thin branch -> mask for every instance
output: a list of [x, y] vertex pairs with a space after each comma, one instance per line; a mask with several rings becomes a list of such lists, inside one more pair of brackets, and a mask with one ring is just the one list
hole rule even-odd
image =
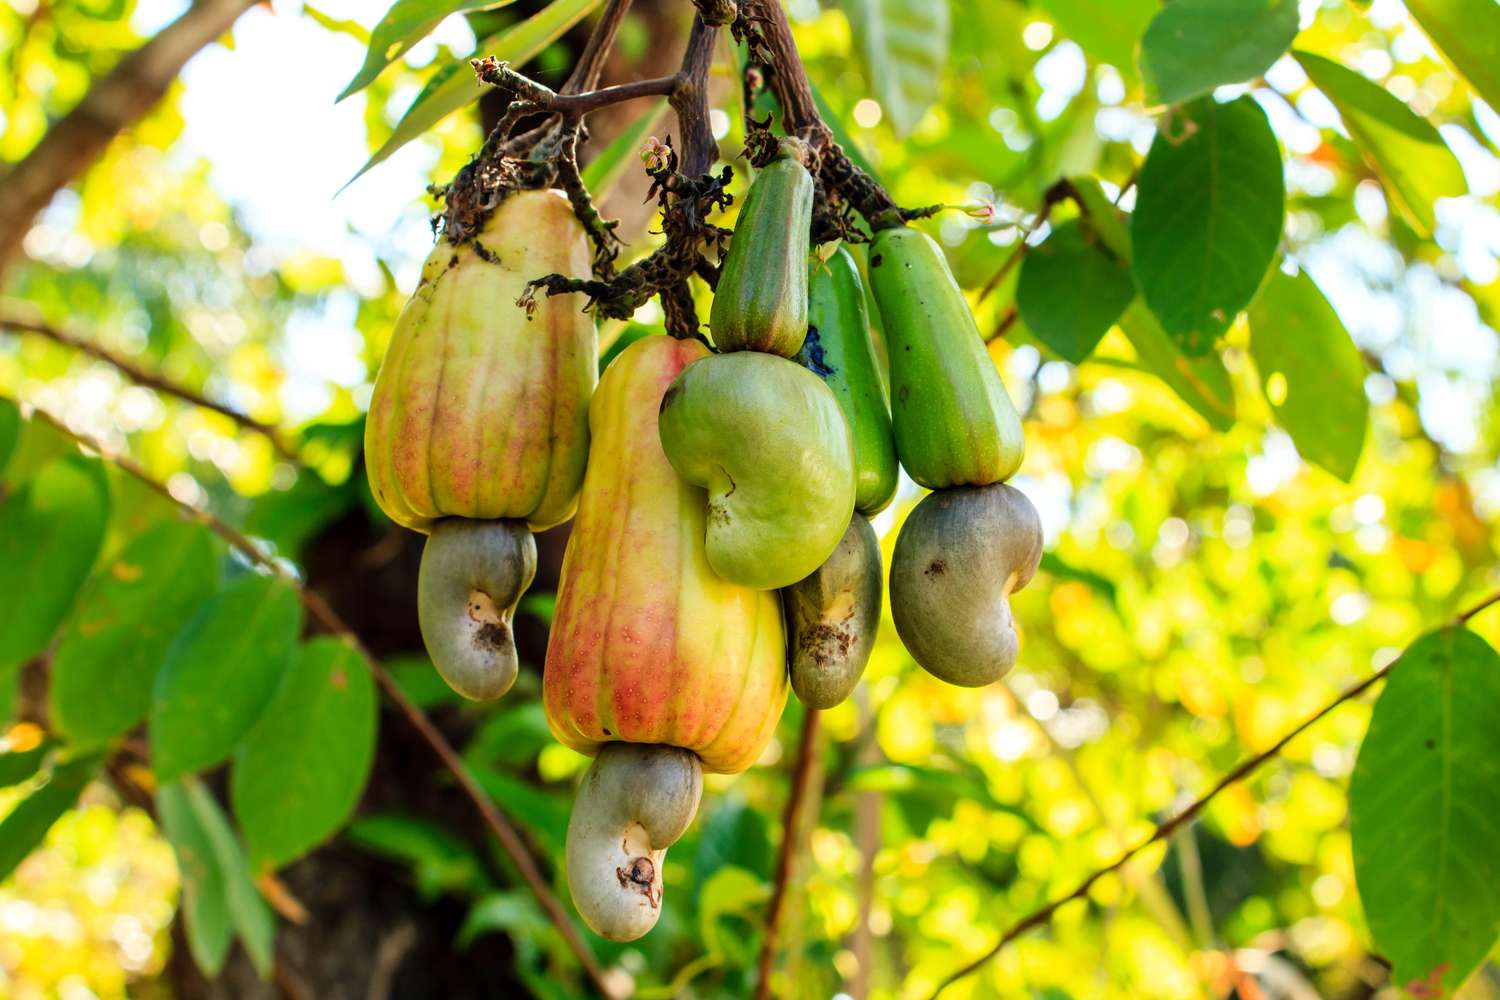
[[[554, 91], [501, 63], [488, 63], [476, 59], [475, 66], [480, 81], [513, 91], [524, 113], [554, 112], [574, 117], [581, 116], [608, 106], [639, 98], [654, 96], [672, 96], [685, 79], [683, 73], [631, 82], [573, 94]], [[515, 110], [517, 106], [514, 102], [510, 109]]]
[[279, 454], [294, 462], [298, 462], [297, 455], [275, 426], [252, 417], [225, 404], [213, 401], [195, 390], [177, 383], [158, 373], [142, 367], [78, 333], [66, 330], [34, 317], [22, 315], [0, 309], [0, 329], [39, 335], [111, 366], [135, 383], [227, 417], [240, 428], [266, 437]]
[[581, 937], [516, 830], [475, 781], [451, 745], [429, 718], [407, 697], [391, 674], [374, 658], [351, 629], [318, 592], [307, 587], [281, 563], [271, 558], [248, 537], [208, 512], [175, 498], [167, 487], [131, 458], [106, 448], [91, 437], [73, 429], [46, 411], [34, 407], [31, 412], [83, 447], [95, 452], [215, 532], [240, 554], [295, 588], [308, 613], [330, 632], [340, 637], [357, 653], [386, 696], [446, 768], [506, 852], [598, 991], [607, 998], [621, 997], [621, 991], [613, 985]]
[[770, 978], [776, 954], [786, 893], [790, 882], [799, 843], [800, 818], [810, 795], [815, 762], [819, 751], [818, 738], [820, 711], [809, 707], [805, 711], [799, 744], [798, 756], [788, 800], [783, 815], [783, 834], [758, 964], [757, 1000], [767, 1000], [771, 995]]
[[22, 241], [37, 214], [46, 207], [56, 193], [86, 171], [115, 137], [138, 121], [161, 100], [190, 58], [224, 34], [258, 0], [198, 0], [180, 17], [118, 63], [109, 73], [97, 79], [78, 105], [56, 122], [22, 160], [0, 177], [0, 281], [17, 256]]
[[[1266, 750], [1243, 761], [1217, 781], [1208, 792], [1156, 827], [1152, 834], [1109, 865], [1092, 873], [1068, 894], [1058, 898], [1018, 920], [1007, 929], [991, 949], [945, 978], [931, 995], [930, 1000], [936, 1000], [950, 986], [978, 970], [999, 954], [1010, 943], [1029, 931], [1049, 922], [1058, 909], [1070, 902], [1084, 898], [1095, 883], [1102, 878], [1119, 870], [1154, 844], [1166, 840], [1193, 820], [1224, 790], [1249, 776], [1280, 753], [1288, 744], [1342, 705], [1359, 696], [1389, 675], [1402, 662], [1399, 657], [1347, 689], [1287, 733]], [[1450, 623], [1455, 626], [1464, 624], [1479, 612], [1500, 602], [1500, 589], [1454, 616]]]
[[610, 0], [586, 43], [578, 61], [562, 89], [563, 94], [581, 93], [596, 88], [603, 71], [605, 62], [631, 4], [631, 0]]

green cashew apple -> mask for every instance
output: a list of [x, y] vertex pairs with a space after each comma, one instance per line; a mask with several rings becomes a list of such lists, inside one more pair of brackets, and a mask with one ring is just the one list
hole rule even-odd
[[902, 527], [893, 554], [890, 583], [892, 614], [899, 636], [917, 663], [934, 675], [958, 686], [979, 687], [996, 681], [1013, 666], [1020, 646], [1008, 598], [1032, 579], [1042, 555], [1042, 528], [1036, 510], [1022, 493], [1005, 483], [974, 487], [956, 487], [929, 494], [911, 512]]
[[565, 553], [543, 676], [544, 705], [550, 729], [559, 741], [583, 754], [595, 754], [616, 741], [677, 746], [692, 750], [710, 773], [738, 773], [758, 759], [773, 735], [788, 696], [782, 608], [777, 594], [730, 583], [711, 570], [704, 547], [707, 501], [703, 490], [681, 480], [662, 453], [657, 416], [665, 390], [684, 368], [709, 354], [700, 342], [657, 335], [632, 343], [607, 367], [591, 405], [593, 441], [579, 509]]
[[898, 482], [898, 467], [889, 409], [870, 332], [864, 285], [851, 252], [840, 245], [827, 262], [814, 261], [809, 278], [807, 335], [796, 360], [822, 379], [833, 391], [849, 422], [854, 445], [856, 473], [856, 510], [868, 515], [880, 512], [893, 498]]
[[807, 707], [829, 709], [845, 700], [857, 685], [874, 646], [881, 615], [882, 591], [880, 544], [872, 526], [863, 515], [855, 513], [842, 540], [825, 562], [812, 575], [782, 591], [788, 623], [789, 663], [792, 688]]
[[517, 675], [518, 659], [511, 626], [516, 604], [535, 576], [536, 550], [533, 537], [523, 521], [509, 519], [488, 521], [450, 518], [435, 522], [425, 544], [418, 579], [418, 609], [420, 630], [435, 667], [452, 689], [471, 700], [497, 699], [509, 690]]
[[660, 914], [663, 892], [662, 867], [667, 848], [680, 838], [695, 817], [702, 791], [702, 767], [696, 754], [671, 746], [616, 742], [602, 747], [584, 778], [573, 807], [566, 838], [567, 877], [573, 901], [588, 927], [607, 939], [621, 942], [639, 939], [655, 925]]
[[753, 350], [791, 358], [801, 346], [807, 329], [807, 264], [814, 190], [812, 177], [787, 144], [779, 157], [759, 171], [750, 187], [730, 241], [711, 306], [710, 326], [716, 348], [725, 352]]
[[869, 279], [882, 320], [890, 360], [892, 419], [898, 456], [913, 480], [931, 490], [961, 485], [981, 486], [1004, 481], [1017, 470], [1025, 453], [1021, 422], [978, 330], [973, 317], [938, 245], [923, 233], [903, 226], [876, 233], [869, 250]]
[[662, 400], [660, 419], [661, 446], [682, 479], [708, 490], [707, 558], [714, 571], [728, 581], [757, 589], [778, 589], [801, 580], [823, 563], [842, 539], [853, 510], [855, 486], [853, 446], [848, 424], [831, 390], [815, 375], [791, 361], [769, 354], [743, 352], [707, 357], [687, 367], [672, 383]]

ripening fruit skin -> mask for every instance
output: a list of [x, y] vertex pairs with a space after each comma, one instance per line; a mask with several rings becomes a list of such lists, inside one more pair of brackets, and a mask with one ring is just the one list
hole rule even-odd
[[802, 344], [807, 328], [807, 268], [814, 185], [808, 170], [792, 156], [784, 155], [760, 170], [751, 184], [731, 237], [711, 306], [710, 326], [716, 347], [723, 352], [760, 351], [788, 358], [795, 356]]
[[914, 481], [932, 490], [961, 485], [981, 486], [1004, 481], [1017, 470], [1025, 453], [1021, 422], [980, 335], [972, 315], [938, 245], [924, 233], [905, 227], [883, 230], [874, 237], [869, 250], [869, 273], [889, 352], [893, 427], [898, 457]]
[[974, 688], [995, 682], [1014, 665], [1020, 644], [1008, 598], [1032, 579], [1042, 555], [1043, 534], [1038, 514], [1025, 495], [1011, 486], [1001, 483], [978, 487], [956, 487], [929, 494], [912, 511], [901, 528], [892, 558], [890, 585], [892, 615], [900, 638], [919, 665], [944, 681]]
[[566, 842], [567, 872], [570, 894], [585, 923], [598, 934], [614, 942], [639, 939], [654, 926], [660, 914], [664, 888], [662, 870], [666, 849], [680, 838], [695, 817], [702, 791], [702, 766], [696, 754], [676, 747], [616, 742], [603, 746], [582, 781], [570, 818]]
[[810, 266], [807, 337], [796, 359], [831, 388], [849, 423], [854, 444], [856, 475], [855, 510], [871, 516], [890, 504], [898, 484], [898, 468], [890, 413], [871, 336], [864, 285], [852, 254], [841, 244], [826, 263], [816, 261]]
[[566, 520], [574, 509], [588, 450], [587, 405], [597, 378], [595, 332], [577, 296], [539, 297], [531, 319], [517, 302], [530, 279], [555, 272], [577, 277], [590, 277], [590, 245], [565, 196], [555, 190], [514, 193], [499, 205], [477, 238], [497, 264], [483, 259], [471, 244], [456, 246], [442, 239], [426, 261], [418, 289], [401, 313], [376, 383], [366, 425], [365, 452], [370, 487], [381, 509], [397, 523], [425, 533], [438, 518], [522, 519], [538, 531]]
[[793, 689], [803, 704], [816, 709], [829, 709], [844, 701], [858, 684], [873, 648], [881, 617], [882, 591], [880, 544], [872, 526], [863, 515], [856, 513], [838, 547], [812, 575], [782, 591], [787, 620], [790, 678]]
[[669, 387], [661, 404], [661, 447], [680, 477], [708, 490], [707, 559], [714, 571], [728, 581], [759, 589], [785, 588], [812, 573], [837, 546], [849, 523], [854, 501], [854, 454], [848, 424], [831, 390], [807, 369], [785, 359], [755, 351], [705, 357], [686, 368]]
[[757, 760], [773, 733], [787, 697], [784, 632], [778, 595], [725, 582], [709, 566], [704, 547], [707, 501], [704, 491], [679, 479], [660, 448], [657, 416], [662, 396], [679, 371], [709, 353], [699, 342], [651, 335], [631, 345], [606, 369], [590, 408], [593, 443], [578, 513], [565, 555], [544, 673], [544, 702], [551, 729], [560, 742], [589, 755], [610, 741], [664, 744], [693, 750], [709, 772], [738, 773]]

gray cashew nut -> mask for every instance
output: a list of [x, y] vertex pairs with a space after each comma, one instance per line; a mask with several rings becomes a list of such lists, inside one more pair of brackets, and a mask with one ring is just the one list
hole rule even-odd
[[936, 491], [918, 503], [903, 525], [893, 553], [890, 584], [892, 614], [898, 634], [918, 664], [941, 679], [960, 686], [980, 687], [998, 680], [1015, 664], [1019, 643], [1008, 598], [1032, 579], [1042, 555], [1042, 529], [1037, 511], [1021, 492], [1003, 483], [977, 487], [957, 487]]
[[667, 848], [682, 835], [695, 817], [702, 791], [702, 769], [698, 756], [687, 749], [663, 745], [614, 742], [603, 745], [580, 786], [569, 824], [566, 848], [568, 881], [574, 904], [587, 925], [599, 935], [614, 941], [633, 941], [650, 931], [659, 917], [663, 891], [662, 866]]
[[424, 547], [418, 579], [418, 619], [424, 642], [436, 669], [457, 693], [474, 700], [494, 700], [507, 692], [517, 676], [518, 663], [511, 622], [518, 601], [534, 577], [536, 566], [535, 542], [524, 521], [447, 518], [435, 523]]

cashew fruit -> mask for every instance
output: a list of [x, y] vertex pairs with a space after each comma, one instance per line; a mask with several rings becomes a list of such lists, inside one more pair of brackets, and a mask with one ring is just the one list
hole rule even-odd
[[1011, 593], [1024, 587], [1034, 576], [1042, 554], [1042, 527], [1036, 510], [1021, 492], [1004, 483], [977, 487], [956, 487], [932, 493], [917, 504], [901, 528], [892, 558], [890, 585], [892, 613], [899, 636], [918, 664], [939, 678], [960, 686], [979, 687], [996, 681], [1015, 664], [1019, 643], [1009, 602]]
[[438, 518], [521, 519], [538, 531], [568, 519], [575, 505], [588, 447], [587, 406], [596, 378], [595, 330], [576, 297], [539, 298], [531, 318], [517, 302], [530, 279], [554, 272], [589, 278], [591, 254], [586, 235], [561, 191], [527, 191], [511, 195], [497, 207], [476, 239], [483, 249], [442, 239], [426, 261], [417, 290], [400, 315], [374, 389], [365, 431], [365, 455], [371, 491], [382, 510], [400, 525], [427, 532]]
[[639, 939], [653, 927], [659, 917], [663, 891], [662, 866], [666, 851], [690, 826], [701, 800], [702, 770], [698, 757], [689, 751], [670, 746], [614, 743], [602, 747], [582, 782], [573, 807], [566, 838], [567, 877], [573, 901], [588, 927], [607, 939], [620, 942]]
[[801, 346], [807, 329], [807, 264], [814, 186], [810, 173], [793, 155], [784, 154], [759, 171], [751, 185], [733, 231], [711, 305], [710, 326], [716, 347], [723, 352], [753, 350], [791, 358]]
[[835, 551], [810, 576], [782, 591], [788, 625], [790, 680], [793, 689], [805, 706], [827, 710], [846, 699], [859, 681], [871, 653], [881, 617], [882, 590], [880, 545], [872, 525], [863, 515], [856, 513]]
[[854, 449], [856, 476], [855, 510], [865, 514], [877, 513], [891, 502], [898, 483], [898, 468], [890, 414], [870, 333], [864, 285], [852, 254], [841, 244], [826, 263], [815, 261], [811, 266], [808, 288], [808, 330], [796, 360], [822, 379], [834, 393], [850, 425]]
[[565, 554], [544, 673], [544, 703], [552, 731], [562, 743], [590, 755], [610, 741], [663, 744], [694, 750], [710, 772], [736, 773], [758, 759], [775, 728], [787, 696], [784, 631], [778, 595], [730, 583], [712, 572], [704, 547], [708, 502], [703, 490], [679, 479], [663, 453], [658, 433], [658, 412], [664, 391], [681, 370], [709, 353], [701, 343], [651, 335], [631, 345], [607, 367], [590, 407], [593, 441], [579, 509]]
[[879, 231], [869, 249], [869, 276], [886, 337], [890, 363], [893, 430], [899, 459], [914, 481], [933, 490], [958, 485], [982, 486], [1006, 480], [1021, 465], [1024, 449], [1021, 422], [982, 339], [972, 315], [938, 245], [925, 234], [905, 226]]
[[660, 415], [661, 446], [682, 479], [708, 490], [707, 558], [715, 573], [729, 581], [762, 590], [788, 586], [812, 573], [834, 550], [848, 525], [854, 502], [854, 454], [847, 422], [831, 390], [807, 369], [780, 357], [753, 351], [707, 357], [687, 367], [665, 392]]
[[512, 630], [512, 618], [519, 599], [533, 579], [536, 567], [536, 545], [524, 522], [511, 519], [489, 521], [449, 518], [435, 522], [425, 544], [418, 579], [418, 614], [423, 640], [437, 670], [449, 685], [462, 696], [477, 700], [496, 699], [510, 689], [517, 675], [518, 663]]

